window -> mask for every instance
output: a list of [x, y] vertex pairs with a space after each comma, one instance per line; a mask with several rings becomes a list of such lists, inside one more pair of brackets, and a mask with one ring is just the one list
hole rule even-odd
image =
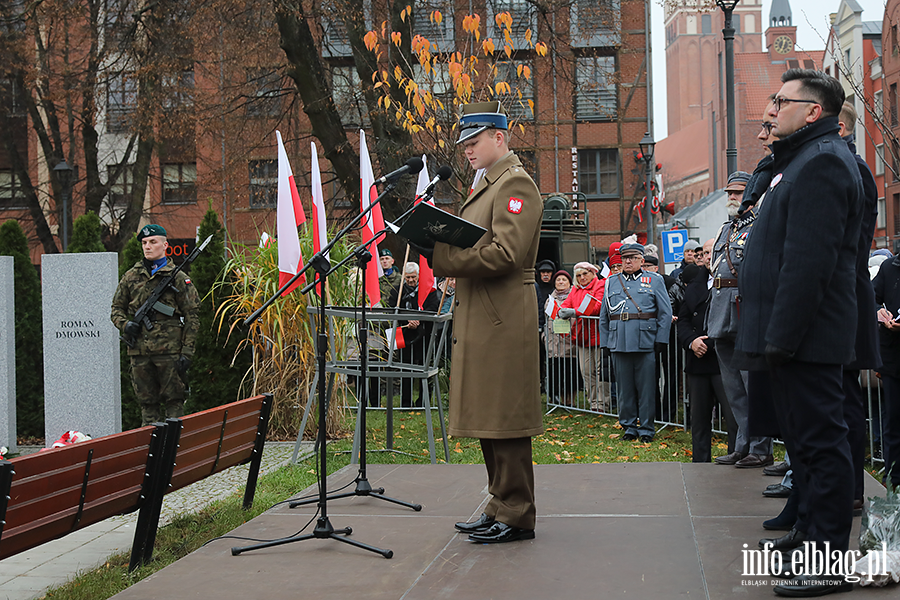
[[361, 90], [361, 81], [355, 65], [346, 65], [344, 66], [332, 66], [331, 70], [332, 82], [332, 95], [337, 109], [342, 118], [342, 122], [345, 128], [356, 128], [368, 125], [367, 108]]
[[137, 82], [132, 73], [125, 72], [113, 76], [107, 83], [107, 133], [125, 133], [129, 128], [132, 114], [135, 108], [137, 99]]
[[282, 105], [281, 101], [282, 85], [282, 77], [278, 71], [267, 69], [252, 69], [247, 71], [247, 80], [249, 91], [249, 96], [246, 107], [246, 113], [248, 117], [275, 117], [281, 114]]
[[[454, 12], [452, 2], [436, 0], [417, 2], [414, 8], [413, 35], [421, 35], [430, 42], [437, 45], [438, 52], [451, 52], [454, 48]], [[441, 14], [441, 22], [437, 23], [432, 16], [436, 10]]]
[[620, 40], [621, 23], [620, 14], [620, 0], [575, 0], [572, 4], [570, 20], [571, 25], [570, 42], [572, 46], [577, 47], [612, 46], [618, 44]]
[[5, 109], [10, 117], [19, 117], [25, 115], [25, 105], [21, 87], [18, 81], [15, 77], [2, 77], [0, 80], [0, 103]]
[[617, 97], [615, 57], [611, 56], [600, 56], [598, 57], [580, 57], [576, 59], [576, 89], [575, 108], [576, 118], [583, 119], [611, 120], [616, 117], [617, 107]]
[[26, 208], [25, 200], [26, 196], [19, 180], [11, 170], [3, 168], [0, 172], [0, 209]]
[[196, 163], [178, 163], [176, 164], [164, 164], [163, 169], [163, 186], [162, 203], [167, 204], [181, 204], [196, 203], [196, 180], [197, 176]]
[[[348, 15], [346, 6], [342, 5], [338, 2], [327, 1], [322, 3], [325, 16], [322, 17], [322, 25], [324, 32], [322, 43], [322, 57], [352, 57], [352, 48], [343, 18], [354, 19], [354, 15]], [[362, 0], [364, 15], [364, 23], [361, 24], [365, 31], [373, 29], [371, 13], [371, 2], [367, 0]]]
[[877, 199], [877, 210], [876, 225], [876, 229], [884, 229], [886, 226], [886, 202], [884, 197], [882, 197]]
[[258, 209], [265, 208], [276, 208], [277, 204], [278, 181], [277, 160], [255, 160], [249, 161], [250, 201], [250, 208]]
[[578, 173], [579, 191], [583, 193], [589, 198], [619, 198], [618, 153], [616, 149], [578, 150]]
[[898, 126], [897, 87], [897, 83], [892, 83], [889, 88], [889, 98], [890, 124], [892, 128]]
[[893, 205], [894, 227], [894, 231], [896, 232], [900, 231], [900, 194], [893, 194]]
[[[509, 116], [515, 119], [528, 120], [534, 120], [534, 84], [532, 76], [526, 77], [526, 73], [533, 72], [529, 61], [507, 61], [497, 63], [494, 81], [496, 91], [499, 83], [501, 85], [498, 95], [498, 99], [506, 109]], [[503, 82], [509, 86], [508, 91], [502, 87]]]
[[703, 14], [701, 17], [701, 34], [707, 35], [712, 33], [711, 18], [711, 14]]
[[735, 34], [741, 34], [741, 14], [734, 13], [732, 17], [732, 25], [735, 30]]
[[106, 11], [104, 24], [105, 40], [107, 46], [117, 46], [126, 39], [133, 29], [133, 15], [135, 12], [135, 4], [134, 0], [108, 0], [106, 3]]
[[892, 55], [897, 57], [900, 52], [900, 46], [897, 44], [900, 43], [900, 40], [898, 40], [898, 25], [891, 25], [891, 39]]
[[417, 63], [413, 65], [413, 79], [420, 88], [430, 91], [436, 100], [440, 101], [443, 106], [443, 110], [436, 103], [432, 110], [443, 120], [439, 123], [443, 126], [448, 118], [450, 123], [455, 123], [457, 119], [454, 112], [453, 101], [454, 92], [452, 82], [452, 77], [449, 71], [449, 64], [440, 62], [433, 65], [432, 73], [426, 73], [425, 68]]
[[[892, 168], [892, 180], [895, 182], [900, 180], [900, 163], [898, 163], [898, 157], [900, 157], [900, 143], [895, 139], [891, 141], [892, 154], [891, 158]], [[899, 227], [897, 231], [900, 231]]]
[[503, 49], [505, 42], [506, 27], [498, 25], [496, 16], [505, 12], [511, 13], [512, 22], [509, 32], [510, 38], [514, 49], [524, 49], [528, 47], [526, 33], [530, 28], [532, 42], [537, 39], [536, 12], [532, 3], [527, 0], [488, 0], [486, 8], [486, 15], [488, 24], [486, 37], [492, 38], [498, 48]]
[[175, 109], [193, 105], [194, 79], [194, 73], [193, 68], [174, 74], [163, 75], [162, 80], [162, 84], [164, 92], [163, 106], [167, 109]]
[[[133, 177], [133, 165], [107, 165], [107, 180], [109, 187], [109, 202], [114, 207], [125, 207], [130, 201], [134, 182]], [[116, 175], [118, 171], [118, 178]]]
[[885, 166], [884, 161], [884, 144], [880, 144], [875, 146], [875, 168], [874, 172], [875, 176], [879, 176], [884, 175]]
[[884, 119], [884, 108], [883, 91], [879, 90], [873, 93], [873, 98], [875, 117], [878, 119]]

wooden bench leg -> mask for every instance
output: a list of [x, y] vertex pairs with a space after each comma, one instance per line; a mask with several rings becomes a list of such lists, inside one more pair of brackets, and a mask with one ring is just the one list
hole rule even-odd
[[243, 502], [243, 510], [249, 510], [252, 506], [258, 478], [267, 430], [273, 402], [273, 393], [265, 393], [264, 398], [259, 417], [258, 428], [254, 446], [253, 455], [250, 462], [250, 467]]
[[129, 572], [151, 560], [160, 517], [163, 498], [171, 480], [182, 426], [180, 419], [168, 419], [165, 424], [158, 424], [151, 440], [150, 455], [145, 475], [141, 506], [138, 518], [129, 568]]

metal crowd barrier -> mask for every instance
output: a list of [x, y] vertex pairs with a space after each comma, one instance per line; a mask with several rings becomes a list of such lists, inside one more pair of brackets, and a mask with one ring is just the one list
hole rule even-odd
[[[549, 319], [541, 335], [542, 344], [541, 361], [543, 388], [547, 401], [547, 413], [562, 409], [618, 417], [614, 370], [610, 356], [598, 347], [592, 348], [579, 347], [570, 334], [571, 328], [567, 327], [567, 333], [553, 333], [552, 323]], [[686, 431], [690, 428], [690, 394], [684, 367], [685, 351], [675, 342], [674, 328], [666, 351], [656, 353], [657, 369], [657, 426], [660, 430], [668, 427], [679, 428]], [[883, 467], [881, 424], [883, 420], [882, 384], [872, 371], [862, 371], [860, 378], [867, 418], [868, 438], [868, 459], [873, 465]], [[714, 414], [713, 432], [727, 436], [727, 427], [723, 416], [716, 410]], [[570, 322], [579, 320], [596, 323], [600, 317], [581, 316]]]

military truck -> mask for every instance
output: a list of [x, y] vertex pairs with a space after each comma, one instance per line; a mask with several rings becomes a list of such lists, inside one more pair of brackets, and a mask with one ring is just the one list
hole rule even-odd
[[555, 192], [542, 195], [544, 205], [537, 261], [550, 260], [559, 268], [565, 269], [571, 274], [575, 264], [582, 261], [593, 261], [588, 230], [588, 210], [572, 208], [576, 206], [586, 206], [586, 199], [583, 193], [577, 192], [570, 193]]

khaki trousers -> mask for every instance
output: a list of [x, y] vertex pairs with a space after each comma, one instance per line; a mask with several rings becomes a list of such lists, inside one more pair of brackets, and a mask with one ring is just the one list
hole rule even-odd
[[487, 515], [504, 524], [524, 529], [535, 529], [536, 511], [534, 496], [534, 478], [531, 441], [531, 437], [509, 439], [480, 439], [483, 454], [488, 475], [488, 490], [492, 497], [484, 511]]

